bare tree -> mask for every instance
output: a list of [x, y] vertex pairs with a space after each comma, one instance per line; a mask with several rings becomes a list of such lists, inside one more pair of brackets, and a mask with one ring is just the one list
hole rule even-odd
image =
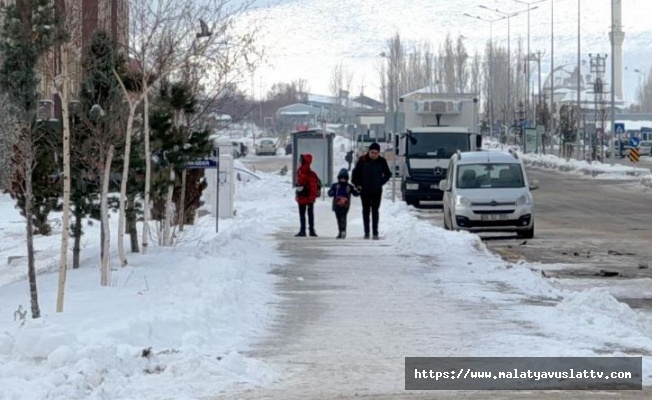
[[440, 56], [444, 59], [443, 81], [445, 89], [447, 93], [455, 93], [456, 89], [459, 86], [456, 82], [457, 77], [456, 74], [456, 58], [452, 40], [450, 34], [448, 34], [445, 40], [442, 48], [440, 52]]
[[482, 91], [482, 84], [484, 76], [482, 69], [482, 60], [480, 55], [476, 52], [472, 60], [471, 66], [470, 81], [470, 89], [472, 93], [480, 95]]
[[[248, 1], [230, 9], [228, 0], [135, 0], [130, 2], [130, 36], [135, 38], [127, 50], [133, 80], [127, 85], [121, 79], [121, 86], [129, 104], [122, 183], [121, 187], [118, 241], [118, 252], [122, 266], [128, 265], [124, 249], [126, 188], [126, 178], [128, 174], [134, 115], [139, 104], [144, 103], [143, 135], [144, 139], [146, 168], [144, 201], [143, 252], [147, 252], [149, 232], [149, 220], [151, 169], [151, 155], [149, 139], [149, 90], [164, 78], [178, 70], [186, 59], [196, 57], [208, 62], [212, 60], [217, 65], [229, 64], [234, 45], [237, 53], [251, 51], [256, 29], [237, 35], [233, 29], [235, 21], [250, 6]], [[164, 242], [168, 244], [171, 238], [167, 237]]]
[[463, 41], [463, 37], [459, 35], [456, 43], [455, 54], [455, 70], [457, 89], [458, 93], [464, 93], [469, 81], [468, 64], [468, 59], [469, 57], [467, 52]]
[[[63, 312], [66, 280], [66, 274], [68, 266], [68, 252], [70, 232], [71, 190], [71, 152], [70, 148], [71, 137], [70, 116], [71, 90], [71, 82], [72, 78], [69, 63], [71, 59], [80, 59], [81, 37], [81, 31], [79, 35], [71, 34], [71, 40], [58, 44], [59, 60], [59, 69], [56, 64], [48, 66], [47, 70], [53, 75], [52, 80], [61, 103], [62, 137], [63, 149], [62, 157], [63, 171], [63, 206], [62, 227], [56, 311]], [[65, 10], [66, 16], [62, 27], [65, 32], [72, 33], [81, 25], [81, 4], [77, 2], [69, 2], [70, 7]], [[73, 49], [77, 49], [74, 53]]]
[[114, 146], [110, 144], [107, 152], [102, 181], [101, 211], [102, 227], [102, 232], [103, 238], [101, 246], [102, 246], [101, 259], [101, 286], [108, 286], [110, 281], [110, 266], [109, 262], [110, 244], [110, 234], [108, 216], [108, 196], [111, 168], [112, 162], [114, 155]]
[[12, 195], [19, 197], [24, 201], [24, 215], [26, 219], [26, 244], [30, 290], [31, 312], [33, 318], [40, 318], [40, 311], [36, 281], [36, 271], [33, 240], [34, 232], [34, 173], [36, 166], [36, 156], [44, 135], [44, 131], [38, 118], [38, 85], [41, 77], [38, 70], [41, 57], [47, 53], [62, 40], [58, 13], [53, 3], [45, 1], [30, 1], [23, 0], [5, 7], [2, 11], [4, 15], [0, 45], [2, 52], [2, 59], [0, 71], [0, 86], [6, 95], [18, 122], [12, 155], [13, 177], [11, 188]]
[[332, 114], [333, 120], [332, 122], [336, 123], [340, 121], [341, 115], [341, 99], [342, 91], [344, 86], [345, 74], [344, 67], [342, 63], [341, 63], [334, 66], [332, 70], [329, 88], [331, 93], [336, 102], [333, 106], [333, 116]]
[[637, 99], [640, 105], [640, 112], [648, 113], [652, 111], [652, 68], [650, 68], [647, 74], [647, 80], [640, 84], [637, 92]]
[[402, 72], [406, 69], [403, 67], [405, 56], [405, 49], [400, 36], [397, 32], [395, 36], [388, 40], [388, 44], [389, 52], [384, 54], [387, 62], [387, 101], [389, 112], [393, 114], [399, 110], [399, 98], [405, 86], [405, 76]]

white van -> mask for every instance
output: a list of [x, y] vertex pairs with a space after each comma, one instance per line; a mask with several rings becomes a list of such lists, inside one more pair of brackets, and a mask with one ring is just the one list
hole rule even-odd
[[444, 228], [451, 230], [467, 230], [473, 232], [514, 232], [525, 238], [532, 238], [534, 234], [534, 203], [530, 191], [538, 188], [538, 181], [529, 182], [526, 173], [524, 165], [515, 152], [485, 151], [459, 152], [450, 159], [447, 179], [439, 184], [444, 193], [443, 202]]

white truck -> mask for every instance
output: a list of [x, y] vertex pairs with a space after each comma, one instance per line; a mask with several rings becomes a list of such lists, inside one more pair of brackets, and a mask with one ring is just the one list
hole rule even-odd
[[475, 151], [481, 148], [482, 138], [479, 132], [478, 96], [470, 94], [449, 94], [433, 93], [432, 90], [423, 89], [404, 96], [400, 99], [401, 109], [405, 116], [405, 131], [395, 136], [395, 145], [398, 150], [397, 160], [400, 164], [401, 186], [402, 199], [409, 205], [419, 206], [426, 205], [442, 206], [443, 193], [439, 188], [440, 181], [446, 178], [450, 159], [458, 151]]

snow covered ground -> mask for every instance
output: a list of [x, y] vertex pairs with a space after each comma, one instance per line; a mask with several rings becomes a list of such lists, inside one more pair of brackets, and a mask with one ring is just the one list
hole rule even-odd
[[[221, 221], [219, 235], [215, 234], [214, 219], [203, 217], [195, 227], [188, 227], [178, 246], [171, 248], [153, 247], [149, 255], [129, 254], [130, 266], [121, 269], [113, 253], [112, 286], [103, 288], [99, 284], [99, 239], [98, 224], [85, 227], [82, 268], [69, 272], [64, 313], [55, 314], [57, 253], [60, 240], [56, 230], [53, 236], [36, 238], [38, 268], [42, 273], [37, 277], [42, 318], [33, 321], [28, 315], [24, 325], [13, 317], [19, 306], [29, 311], [29, 293], [24, 259], [14, 259], [12, 266], [4, 265], [6, 258], [25, 254], [22, 219], [7, 196], [0, 197], [0, 232], [2, 236], [0, 276], [0, 399], [182, 399], [219, 391], [235, 382], [263, 383], [272, 378], [271, 372], [258, 362], [242, 355], [253, 340], [263, 334], [274, 315], [268, 303], [274, 300], [274, 277], [267, 272], [284, 261], [278, 256], [273, 242], [264, 238], [295, 211], [286, 177], [270, 175], [264, 181], [253, 180], [237, 188], [237, 218]], [[143, 350], [151, 347], [152, 357], [142, 358]], [[116, 231], [114, 215], [112, 231]], [[116, 236], [111, 244], [115, 248]]]
[[[282, 378], [280, 371], [247, 353], [252, 346], [267, 335], [276, 315], [281, 294], [274, 291], [279, 278], [268, 272], [289, 262], [279, 254], [277, 239], [270, 235], [279, 229], [296, 229], [297, 217], [289, 176], [259, 172], [262, 179], [239, 183], [236, 194], [237, 217], [221, 222], [219, 235], [214, 234], [214, 220], [207, 216], [188, 229], [175, 248], [153, 247], [148, 255], [130, 254], [128, 268], [114, 267], [111, 287], [99, 287], [97, 225], [85, 227], [82, 268], [68, 273], [65, 313], [55, 314], [58, 235], [37, 238], [38, 280], [42, 318], [37, 320], [14, 321], [14, 312], [20, 306], [29, 311], [29, 297], [24, 260], [12, 258], [13, 266], [0, 266], [0, 399], [183, 399], [216, 394], [237, 384], [263, 387]], [[499, 356], [562, 356], [639, 355], [652, 353], [652, 326], [628, 306], [617, 301], [605, 288], [586, 289], [570, 287], [541, 275], [540, 266], [525, 263], [509, 264], [487, 250], [477, 236], [466, 233], [448, 232], [416, 217], [417, 211], [386, 199], [382, 206], [381, 236], [388, 236], [382, 243], [391, 253], [405, 255], [406, 263], [395, 267], [421, 276], [408, 282], [420, 286], [405, 293], [427, 293], [435, 290], [456, 306], [455, 316], [436, 314], [437, 321], [462, 320], [471, 328], [479, 315], [490, 313], [497, 328], [490, 332], [467, 332], [474, 337], [483, 338], [457, 355], [454, 348], [446, 350], [452, 355]], [[8, 197], [0, 197], [1, 261], [24, 254], [21, 218]], [[336, 172], [343, 164], [345, 139], [336, 139]], [[335, 225], [326, 200], [317, 204], [324, 216], [323, 226]], [[652, 385], [652, 358], [644, 357], [645, 382]], [[359, 214], [349, 216], [351, 232], [362, 229]], [[333, 351], [346, 352], [346, 343], [334, 344]], [[151, 347], [151, 357], [142, 357], [143, 350]], [[391, 310], [379, 319], [396, 318]]]

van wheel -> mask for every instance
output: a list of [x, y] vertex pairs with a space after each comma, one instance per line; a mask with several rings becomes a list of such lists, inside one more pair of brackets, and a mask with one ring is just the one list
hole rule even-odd
[[444, 229], [447, 230], [451, 230], [451, 226], [448, 224], [446, 216], [448, 214], [444, 213], [443, 219]]
[[534, 237], [534, 223], [531, 228], [525, 231], [522, 231], [518, 233], [518, 236], [522, 238], [531, 239]]

